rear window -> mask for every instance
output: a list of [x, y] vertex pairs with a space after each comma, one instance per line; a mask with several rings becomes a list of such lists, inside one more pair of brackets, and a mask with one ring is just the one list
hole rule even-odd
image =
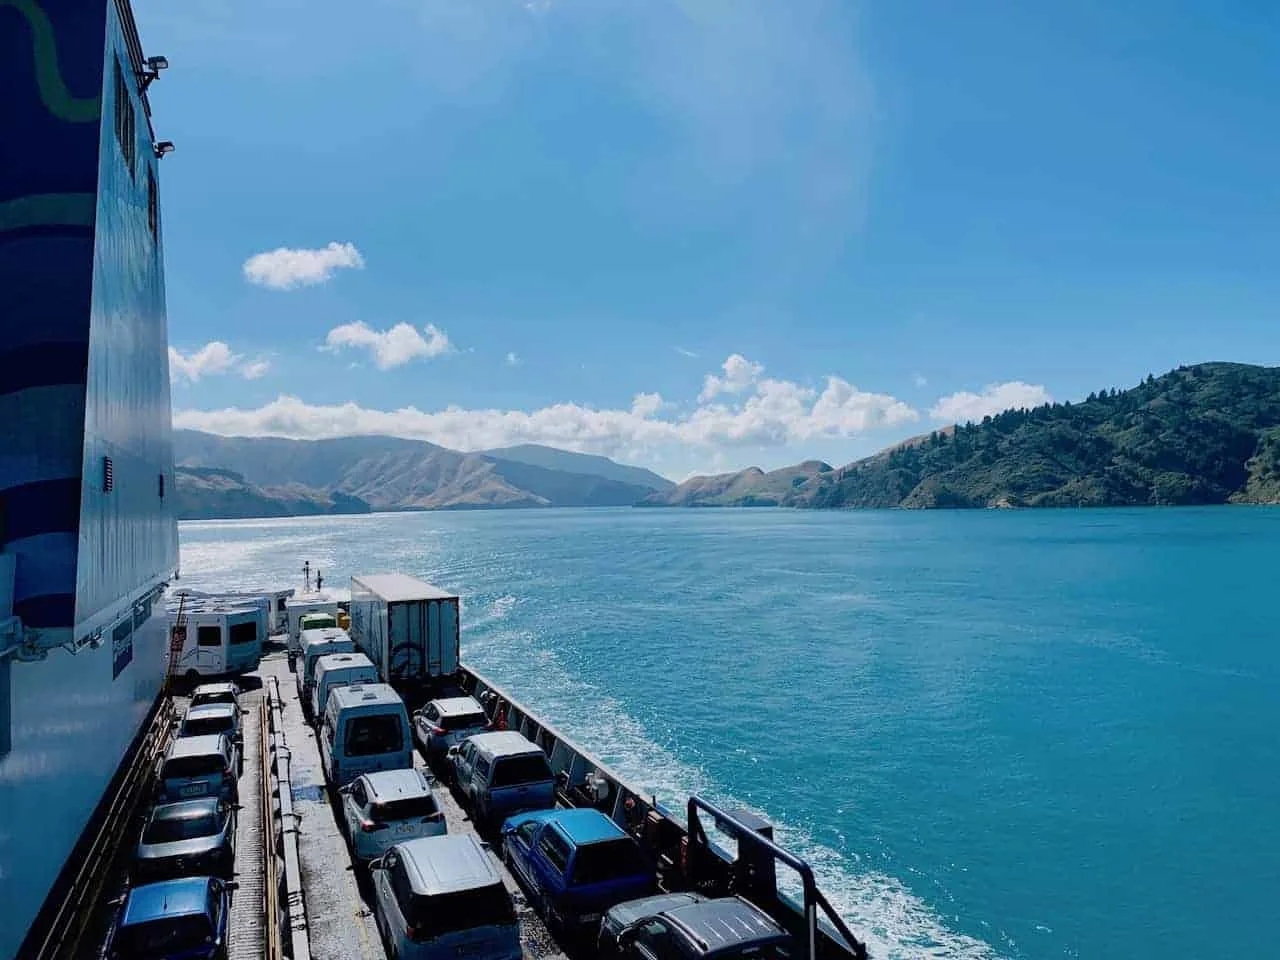
[[216, 812], [192, 817], [158, 819], [151, 822], [144, 833], [143, 842], [149, 844], [156, 844], [176, 842], [215, 835], [221, 827], [222, 818]]
[[345, 728], [344, 751], [347, 756], [353, 757], [374, 755], [403, 750], [403, 733], [399, 714], [381, 714], [379, 715], [358, 716], [348, 720]]
[[230, 691], [221, 691], [214, 693], [204, 693], [194, 696], [192, 700], [192, 706], [223, 704], [235, 704], [235, 695]]
[[300, 627], [303, 629], [312, 629], [337, 628], [336, 620], [333, 616], [325, 614], [310, 614], [303, 616], [300, 620]]
[[206, 938], [213, 936], [208, 918], [200, 914], [177, 917], [154, 920], [121, 928], [117, 942], [118, 952], [124, 956], [165, 956], [207, 947]]
[[439, 726], [448, 731], [485, 726], [488, 722], [485, 714], [481, 710], [476, 712], [446, 716], [437, 722]]
[[190, 778], [219, 774], [224, 771], [224, 758], [217, 753], [208, 755], [177, 757], [171, 758], [164, 764], [163, 777], [167, 779]]
[[257, 624], [253, 622], [247, 622], [233, 625], [229, 629], [229, 641], [231, 645], [243, 644], [256, 642], [257, 638]]
[[434, 799], [430, 794], [425, 796], [404, 798], [374, 804], [371, 808], [371, 815], [374, 820], [384, 822], [429, 817], [437, 813], [438, 809]]
[[183, 735], [188, 736], [212, 735], [233, 732], [233, 718], [228, 716], [212, 717], [191, 718], [184, 722], [183, 729]]
[[551, 780], [552, 776], [548, 763], [544, 755], [538, 753], [498, 759], [495, 764], [491, 784], [494, 788]]
[[419, 942], [457, 931], [492, 925], [510, 925], [516, 922], [512, 900], [503, 885], [498, 883], [490, 886], [432, 897], [414, 896], [411, 911], [415, 916], [411, 919], [416, 933], [415, 939]]
[[573, 883], [580, 885], [591, 884], [649, 873], [649, 867], [637, 845], [627, 837], [613, 840], [601, 841], [579, 847], [574, 858], [572, 873]]

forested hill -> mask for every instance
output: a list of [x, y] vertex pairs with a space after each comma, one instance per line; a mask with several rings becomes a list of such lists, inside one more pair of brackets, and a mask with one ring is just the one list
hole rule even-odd
[[976, 423], [938, 432], [819, 477], [794, 492], [789, 502], [797, 506], [840, 507], [890, 507], [1066, 506], [1280, 502], [1280, 369], [1229, 363], [1208, 363], [1178, 369], [1125, 391], [1105, 390], [1078, 403], [1055, 403], [1028, 410], [1008, 411]]

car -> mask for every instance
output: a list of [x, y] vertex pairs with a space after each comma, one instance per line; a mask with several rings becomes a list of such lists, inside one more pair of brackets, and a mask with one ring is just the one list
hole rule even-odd
[[199, 685], [193, 690], [188, 709], [201, 706], [217, 704], [231, 704], [240, 708], [240, 691], [237, 685], [231, 682], [219, 682]]
[[383, 770], [413, 769], [413, 748], [408, 713], [403, 701], [390, 685], [379, 683], [372, 684], [354, 683], [330, 689], [320, 732], [321, 759], [326, 776], [335, 788], [340, 788], [362, 774]]
[[120, 911], [108, 936], [104, 955], [111, 960], [226, 960], [230, 892], [236, 885], [210, 876], [163, 881], [132, 888], [123, 899]]
[[628, 960], [792, 960], [796, 955], [792, 937], [764, 912], [741, 897], [727, 897], [663, 909], [651, 916], [640, 918], [621, 931], [617, 939], [620, 955]]
[[214, 876], [230, 878], [234, 868], [237, 805], [217, 798], [210, 797], [154, 806], [147, 816], [130, 870], [132, 883], [139, 884], [187, 876]]
[[375, 919], [387, 945], [389, 955], [400, 960], [457, 960], [464, 957], [479, 960], [521, 960], [520, 928], [513, 903], [496, 863], [474, 834], [453, 834], [420, 838], [397, 844], [371, 863]]
[[428, 759], [435, 759], [447, 754], [449, 749], [471, 735], [481, 733], [489, 728], [489, 721], [481, 704], [471, 696], [438, 698], [430, 701], [413, 714], [413, 725], [415, 737], [422, 747]]
[[228, 737], [224, 733], [198, 736], [179, 737], [172, 740], [156, 767], [156, 803], [164, 803], [209, 796], [222, 798], [234, 802], [238, 801], [238, 753]]
[[242, 712], [235, 704], [216, 703], [189, 707], [184, 715], [179, 728], [178, 736], [194, 736], [224, 733], [239, 750], [243, 748], [243, 735]]
[[473, 735], [450, 749], [448, 755], [456, 783], [469, 804], [478, 826], [485, 828], [501, 821], [504, 817], [523, 810], [544, 810], [555, 806], [555, 782], [545, 754], [540, 748], [515, 731], [500, 731]]
[[530, 812], [507, 818], [501, 831], [503, 857], [551, 926], [569, 935], [597, 932], [604, 912], [620, 903], [656, 892], [656, 871], [636, 841], [604, 813], [591, 807]]
[[433, 781], [418, 769], [401, 769], [374, 772], [362, 775], [340, 789], [344, 821], [356, 858], [363, 863], [382, 855], [392, 844], [417, 837], [441, 835], [447, 832], [447, 826], [441, 805], [433, 790]]
[[709, 898], [699, 893], [691, 891], [657, 894], [653, 896], [624, 902], [613, 907], [606, 912], [602, 920], [598, 936], [597, 953], [598, 960], [615, 960], [621, 952], [618, 942], [619, 935], [638, 921], [648, 919], [664, 911], [696, 903], [704, 902]]

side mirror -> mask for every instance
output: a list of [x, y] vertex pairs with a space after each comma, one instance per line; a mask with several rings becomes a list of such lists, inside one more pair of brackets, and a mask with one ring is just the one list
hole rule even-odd
[[460, 747], [455, 745], [450, 747], [447, 752], [447, 756], [451, 757], [457, 757], [460, 753]]
[[337, 791], [339, 795], [346, 795], [350, 794], [352, 788], [352, 784], [347, 784], [339, 787]]
[[230, 808], [236, 811], [239, 811], [243, 809], [244, 805], [239, 803], [232, 803]]
[[230, 892], [239, 889], [239, 881], [225, 881], [223, 885], [224, 890]]
[[368, 862], [368, 869], [371, 871], [384, 869], [383, 857], [378, 857]]
[[625, 928], [618, 934], [617, 938], [618, 948], [623, 949], [630, 947], [636, 940], [638, 933], [638, 926], [631, 926]]

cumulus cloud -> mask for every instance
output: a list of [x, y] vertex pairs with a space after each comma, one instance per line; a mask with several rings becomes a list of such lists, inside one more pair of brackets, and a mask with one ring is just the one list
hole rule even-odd
[[900, 426], [920, 419], [917, 410], [891, 396], [863, 391], [838, 376], [828, 376], [820, 388], [762, 376], [762, 365], [731, 357], [721, 370], [752, 371], [753, 380], [736, 393], [728, 391], [732, 401], [701, 402], [683, 410], [656, 393], [637, 393], [628, 409], [601, 409], [564, 402], [533, 410], [466, 409], [455, 406], [429, 412], [410, 406], [394, 410], [369, 409], [356, 404], [314, 405], [292, 396], [282, 396], [258, 409], [180, 410], [174, 414], [175, 425], [228, 435], [272, 435], [305, 438], [384, 434], [423, 439], [461, 450], [488, 449], [522, 443], [541, 443], [577, 451], [632, 457], [650, 456], [662, 448], [696, 448], [709, 453], [733, 448], [776, 447], [822, 439], [848, 438], [876, 428]]
[[703, 388], [698, 398], [701, 403], [723, 394], [739, 394], [752, 386], [763, 372], [763, 365], [748, 360], [740, 354], [733, 354], [726, 359], [722, 365], [723, 376], [706, 374]]
[[185, 354], [173, 347], [169, 348], [170, 379], [174, 382], [184, 381], [194, 383], [207, 376], [234, 374], [246, 379], [259, 379], [271, 368], [267, 359], [246, 360], [243, 356], [232, 351], [226, 342], [212, 341], [197, 350]]
[[338, 269], [360, 269], [364, 267], [364, 258], [352, 243], [330, 242], [327, 246], [317, 249], [278, 248], [274, 250], [257, 254], [247, 259], [243, 265], [244, 276], [251, 283], [279, 290], [326, 283]]
[[927, 386], [928, 381], [926, 377], [919, 373], [913, 374], [913, 382], [916, 387], [921, 388]]
[[363, 322], [357, 321], [331, 329], [327, 335], [324, 349], [335, 351], [352, 348], [369, 350], [378, 369], [385, 370], [400, 366], [418, 358], [433, 358], [450, 351], [451, 344], [445, 332], [429, 323], [421, 331], [406, 322], [399, 323], [384, 331], [375, 330]]
[[513, 367], [521, 364], [521, 358], [514, 352], [507, 352], [504, 363], [508, 366]]
[[986, 385], [981, 393], [963, 391], [939, 398], [929, 412], [933, 419], [950, 423], [979, 422], [987, 415], [994, 415], [1009, 409], [1031, 408], [1054, 401], [1044, 386], [1028, 384], [1019, 380]]

